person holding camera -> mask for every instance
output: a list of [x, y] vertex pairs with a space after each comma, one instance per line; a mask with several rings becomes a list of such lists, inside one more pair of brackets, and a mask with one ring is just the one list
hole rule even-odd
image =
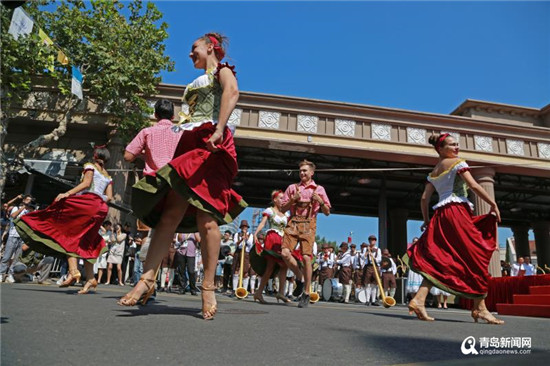
[[14, 221], [32, 210], [31, 201], [32, 203], [32, 196], [28, 195], [20, 195], [17, 197], [20, 202], [19, 204], [12, 207], [9, 212], [10, 225], [5, 250], [0, 263], [0, 274], [2, 277], [2, 282], [4, 281], [10, 283], [14, 283], [13, 273], [12, 258], [18, 258], [21, 252], [23, 241], [14, 226]]
[[125, 249], [125, 243], [127, 234], [122, 231], [122, 227], [120, 224], [116, 224], [111, 240], [112, 244], [109, 250], [109, 255], [107, 259], [108, 264], [106, 285], [110, 284], [113, 267], [113, 264], [116, 264], [117, 275], [118, 281], [120, 286], [124, 286], [122, 274], [122, 265], [123, 257]]

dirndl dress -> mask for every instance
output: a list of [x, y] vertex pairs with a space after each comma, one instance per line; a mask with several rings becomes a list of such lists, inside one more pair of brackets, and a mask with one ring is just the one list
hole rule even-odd
[[497, 225], [496, 216], [489, 214], [477, 216], [473, 216], [473, 206], [467, 198], [467, 186], [460, 176], [464, 172], [470, 169], [464, 160], [459, 160], [439, 176], [429, 176], [428, 181], [433, 184], [439, 195], [440, 201], [433, 207], [435, 212], [425, 231], [416, 243], [410, 246], [404, 259], [408, 262], [410, 268], [432, 283], [436, 287], [448, 293], [472, 299], [486, 297], [488, 290], [488, 281], [490, 276], [488, 268], [493, 252], [496, 248], [496, 235]]
[[101, 226], [107, 215], [108, 209], [105, 199], [104, 192], [108, 185], [113, 183], [111, 177], [103, 175], [95, 165], [87, 162], [84, 166], [84, 172], [93, 171], [92, 185], [86, 190], [52, 203], [47, 208], [29, 213], [21, 217], [15, 224], [22, 239], [34, 250], [45, 255], [58, 257], [69, 256], [83, 259], [94, 264], [99, 255], [106, 251], [105, 242], [99, 232]]
[[186, 87], [183, 98], [184, 106], [181, 115], [181, 123], [173, 128], [183, 131], [173, 158], [167, 165], [158, 170], [154, 176], [146, 176], [135, 184], [132, 191], [132, 208], [136, 216], [148, 226], [154, 228], [160, 220], [169, 190], [173, 190], [186, 199], [189, 206], [176, 231], [182, 233], [190, 233], [198, 231], [196, 216], [198, 210], [209, 213], [220, 225], [232, 222], [248, 205], [231, 187], [238, 170], [236, 150], [233, 139], [233, 132], [230, 125], [225, 127], [222, 144], [218, 145], [219, 151], [211, 153], [206, 147], [206, 143], [215, 130], [220, 109], [222, 89], [218, 79], [219, 72], [224, 66], [233, 70], [233, 66], [220, 63], [216, 69], [209, 70]]

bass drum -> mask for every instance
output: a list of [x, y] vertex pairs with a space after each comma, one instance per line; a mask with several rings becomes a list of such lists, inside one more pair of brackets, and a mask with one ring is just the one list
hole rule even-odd
[[357, 292], [357, 298], [361, 303], [366, 304], [367, 302], [367, 294], [366, 289], [362, 289]]
[[343, 290], [343, 285], [335, 278], [330, 279], [326, 279], [323, 284], [323, 288], [322, 295], [324, 300], [327, 301], [334, 300], [338, 300], [342, 298]]

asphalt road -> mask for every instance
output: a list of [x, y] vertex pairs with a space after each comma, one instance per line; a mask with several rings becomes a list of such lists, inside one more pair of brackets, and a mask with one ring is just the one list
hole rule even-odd
[[[116, 305], [116, 301], [129, 287], [99, 286], [96, 295], [77, 295], [78, 286], [67, 289], [33, 284], [1, 284], [1, 365], [285, 365], [387, 365], [402, 364], [497, 365], [547, 364], [550, 357], [550, 319], [501, 316], [507, 323], [502, 326], [474, 324], [467, 311], [453, 309], [445, 310], [430, 309], [430, 314], [436, 318], [436, 322], [423, 322], [408, 314], [406, 308], [399, 306], [390, 309], [320, 302], [304, 310], [295, 305], [278, 305], [273, 297], [267, 297], [268, 305], [253, 304], [252, 299], [238, 300], [218, 295], [219, 311], [214, 322], [200, 319], [200, 297], [160, 293], [156, 300], [144, 307], [125, 308]], [[530, 355], [462, 355], [461, 345], [469, 335], [478, 340], [482, 337], [531, 337]]]

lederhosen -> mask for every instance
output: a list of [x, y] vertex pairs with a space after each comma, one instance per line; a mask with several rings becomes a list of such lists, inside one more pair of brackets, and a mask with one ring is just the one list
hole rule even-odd
[[[393, 288], [391, 289], [396, 288], [396, 279], [394, 274], [392, 270], [394, 264], [393, 259], [389, 258], [388, 259], [390, 260], [390, 264], [389, 268], [382, 268], [382, 279], [383, 287], [384, 289]], [[383, 265], [384, 261], [384, 259], [381, 264], [381, 266]]]
[[[295, 204], [296, 206], [302, 209], [307, 209], [307, 215], [305, 216], [293, 215], [288, 221], [287, 225], [284, 230], [283, 242], [282, 247], [288, 249], [292, 252], [296, 247], [299, 241], [302, 255], [309, 255], [313, 260], [313, 244], [315, 240], [316, 228], [316, 217], [312, 217], [313, 208], [312, 207], [312, 200], [307, 201], [301, 201]], [[296, 183], [296, 189], [299, 193], [299, 185]], [[315, 193], [316, 188], [315, 188], [313, 193]]]
[[361, 253], [356, 253], [355, 256], [357, 257], [355, 267], [357, 267], [358, 268], [353, 268], [353, 282], [355, 287], [362, 287], [362, 277], [363, 275], [362, 270], [360, 264], [361, 257], [359, 254]]
[[[233, 262], [233, 274], [237, 274], [238, 275], [240, 271], [240, 264], [241, 260], [242, 246], [240, 249], [238, 248], [235, 250]], [[251, 266], [250, 265], [250, 253], [246, 252], [246, 248], [245, 247], [244, 256], [243, 268], [244, 266], [243, 275], [244, 278], [248, 278]], [[242, 240], [242, 245], [246, 247], [247, 244], [247, 240]], [[236, 246], [238, 246], [238, 243], [236, 243]], [[253, 235], [251, 234], [249, 233], [249, 235]]]
[[[320, 264], [321, 268], [319, 275], [319, 283], [322, 285], [326, 279], [332, 278], [333, 276], [333, 268], [329, 268], [328, 265], [327, 265], [323, 267], [322, 264]], [[330, 254], [328, 256], [330, 259]]]
[[351, 263], [349, 266], [345, 266], [341, 265], [338, 275], [339, 282], [344, 285], [348, 285], [350, 282], [352, 278], [352, 272]]
[[[365, 265], [363, 273], [364, 273], [363, 280], [363, 285], [365, 286], [369, 284], [377, 284], [377, 283], [374, 271], [375, 271], [373, 264], [370, 257], [371, 256], [367, 257], [367, 261], [369, 261], [367, 265]], [[376, 255], [378, 252], [379, 248], [374, 248], [376, 249], [375, 253], [371, 253], [373, 258], [375, 262], [376, 260]]]

